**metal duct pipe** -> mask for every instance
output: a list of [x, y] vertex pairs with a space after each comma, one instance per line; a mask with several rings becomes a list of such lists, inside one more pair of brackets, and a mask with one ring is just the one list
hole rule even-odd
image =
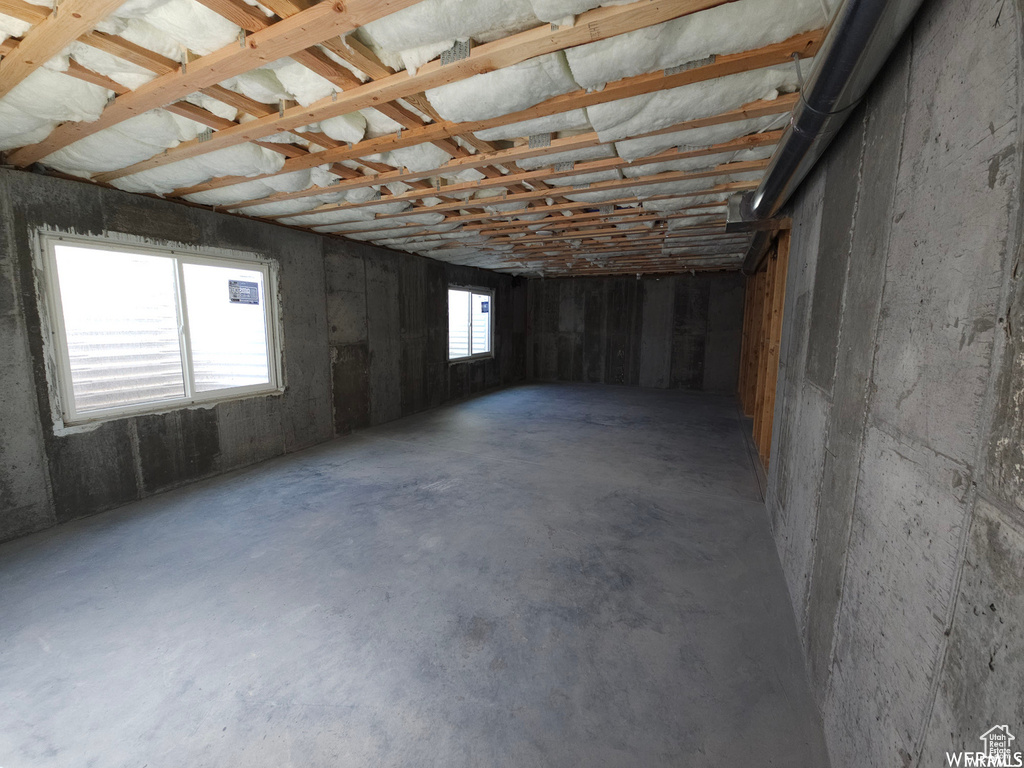
[[[743, 221], [760, 221], [776, 215], [813, 167], [863, 96], [906, 29], [922, 0], [846, 0], [837, 12], [801, 90], [801, 95], [788, 126], [757, 190], [744, 196], [740, 204], [740, 215]], [[766, 238], [756, 236], [742, 268], [745, 273], [755, 271], [766, 249], [755, 255], [753, 247]], [[748, 270], [755, 257], [757, 263]]]

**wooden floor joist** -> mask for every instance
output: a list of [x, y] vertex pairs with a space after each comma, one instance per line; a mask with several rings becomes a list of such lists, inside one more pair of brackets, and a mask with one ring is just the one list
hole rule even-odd
[[[154, 73], [151, 81], [133, 89], [117, 82], [118, 74], [75, 53], [64, 74], [115, 93], [97, 121], [63, 123], [37, 144], [8, 150], [3, 161], [21, 168], [49, 157], [53, 152], [152, 109], [163, 109], [208, 128], [203, 135], [124, 168], [93, 174], [93, 181], [106, 185], [134, 174], [249, 142], [285, 157], [280, 171], [259, 176], [220, 176], [172, 192], [179, 198], [321, 166], [338, 178], [332, 184], [248, 199], [223, 195], [237, 201], [221, 208], [242, 213], [277, 202], [287, 211], [306, 198], [374, 187], [376, 199], [322, 204], [304, 211], [258, 217], [287, 226], [306, 217], [401, 202], [405, 210], [375, 215], [372, 222], [303, 226], [331, 236], [356, 238], [464, 264], [554, 274], [639, 274], [738, 265], [750, 234], [726, 232], [723, 217], [726, 194], [755, 188], [769, 160], [732, 161], [731, 152], [777, 144], [782, 116], [792, 111], [800, 96], [787, 94], [660, 127], [649, 133], [609, 136], [597, 121], [589, 131], [491, 142], [478, 138], [480, 132], [770, 67], [790, 65], [792, 58], [814, 56], [825, 34], [818, 28], [749, 51], [721, 53], [669, 69], [626, 77], [590, 91], [579, 89], [553, 96], [512, 113], [457, 123], [443, 119], [424, 92], [568, 48], [603, 40], [724, 5], [736, 0], [642, 0], [588, 10], [566, 25], [544, 25], [468, 47], [468, 56], [436, 58], [411, 72], [392, 70], [367, 44], [372, 38], [350, 34], [366, 23], [415, 4], [418, 0], [271, 0], [256, 5], [243, 0], [196, 0], [243, 31], [237, 43], [201, 57], [183, 48], [180, 60], [95, 28], [124, 0], [63, 0], [55, 11], [20, 0], [0, 0], [0, 11], [32, 25], [22, 38], [0, 42], [0, 98], [44, 61], [76, 41]], [[745, 327], [743, 390], [751, 393], [759, 450], [766, 463], [774, 380], [760, 368], [779, 352], [771, 331], [782, 315], [771, 310], [785, 284], [774, 271], [752, 280], [747, 303], [759, 302], [760, 338], [750, 342], [752, 328]], [[267, 105], [241, 94], [230, 80], [285, 56], [335, 88], [334, 95], [306, 106], [290, 100]], [[402, 128], [395, 133], [347, 143], [318, 132], [316, 122], [371, 108]], [[668, 139], [659, 146], [676, 145], [627, 162], [621, 142], [716, 126], [758, 118], [743, 136], [702, 147], [696, 135]], [[452, 159], [435, 167], [412, 171], [378, 154], [431, 143]], [[608, 150], [571, 164], [536, 161], [552, 154], [588, 150], [605, 144]], [[207, 103], [193, 97], [200, 93], [237, 110], [237, 120]], [[430, 212], [444, 231], [402, 217]], [[483, 175], [479, 181], [443, 183], [469, 169]], [[687, 170], [654, 172], [658, 163], [680, 163]], [[583, 185], [586, 173], [619, 177]], [[768, 269], [775, 270], [780, 255], [777, 247]]]
[[[328, 0], [246, 37], [243, 45], [233, 44], [188, 63], [183, 72], [181, 66], [114, 100], [96, 121], [66, 123], [56, 129], [42, 142], [16, 150], [9, 155], [8, 161], [16, 166], [24, 167], [69, 144], [142, 113], [180, 100], [194, 92], [309, 47], [323, 40], [350, 32], [362, 25], [414, 3], [419, 0], [348, 0], [344, 3]], [[236, 126], [214, 134], [226, 133], [245, 126]], [[269, 131], [251, 138], [261, 138], [277, 131]], [[106, 0], [117, 6], [116, 0]], [[255, 121], [271, 119], [273, 115]], [[99, 182], [110, 180], [98, 177]]]
[[123, 0], [64, 0], [55, 12], [48, 14], [27, 32], [17, 46], [0, 60], [0, 99], [7, 94], [33, 72], [62, 51], [65, 47], [90, 30], [100, 21], [122, 4]]
[[[430, 207], [428, 211], [439, 212], [461, 209], [473, 204], [486, 205], [540, 200], [555, 194], [565, 195], [590, 194], [627, 188], [702, 179], [764, 170], [768, 163], [767, 159], [722, 164], [708, 170], [692, 172], [665, 172], [637, 178], [618, 179], [590, 184], [585, 190], [569, 186], [523, 192], [490, 199], [467, 201], [459, 200]], [[266, 217], [276, 220], [285, 220], [297, 216], [355, 209], [368, 206], [379, 205], [381, 201], [369, 201], [327, 206], [311, 211], [294, 214], [285, 214]], [[385, 201], [407, 201], [424, 197], [424, 192], [414, 190], [389, 197]], [[444, 191], [450, 194], [456, 191], [467, 189], [475, 189], [477, 184], [484, 185], [482, 181], [444, 187]], [[604, 203], [590, 203], [591, 207]]]
[[[299, 106], [217, 133], [203, 142], [186, 142], [167, 153], [99, 177], [103, 182], [280, 132], [390, 101], [431, 88], [465, 79], [473, 75], [506, 67], [549, 52], [634, 30], [672, 18], [707, 7], [720, 4], [723, 0], [692, 0], [677, 3], [643, 1], [628, 5], [599, 8], [581, 15], [575, 26], [552, 31], [545, 26], [474, 48], [466, 59], [442, 66], [436, 59], [413, 74], [399, 73], [303, 107]], [[500, 118], [506, 124], [683, 85], [790, 61], [793, 54], [814, 55], [822, 37], [821, 29], [752, 51], [717, 57], [713, 63], [669, 75], [661, 72], [620, 80], [594, 92], [577, 91], [545, 101], [524, 111]], [[454, 125], [431, 124], [438, 135], [418, 138], [405, 146], [447, 137], [461, 132], [482, 130], [494, 121], [481, 121]], [[265, 34], [300, 17], [295, 16], [255, 35]], [[360, 148], [354, 157], [378, 150]], [[401, 145], [401, 141], [384, 144], [389, 150]], [[14, 157], [19, 165], [28, 155]]]
[[[317, 153], [301, 161], [288, 162], [276, 175], [305, 169], [324, 163], [333, 163], [498, 127], [614, 101], [625, 97], [643, 94], [708, 80], [737, 71], [750, 71], [791, 61], [793, 52], [812, 53], [820, 42], [822, 30], [794, 37], [782, 44], [768, 46], [731, 57], [722, 64], [718, 63], [728, 57], [720, 57], [714, 63], [691, 68], [683, 72], [670, 75], [657, 73], [625, 78], [598, 91], [590, 92], [582, 90], [545, 100], [530, 108], [491, 119], [463, 123], [437, 122], [401, 134], [365, 139], [345, 148]], [[762, 100], [725, 112], [682, 122], [665, 129], [643, 134], [647, 136], [719, 125], [724, 123], [789, 112], [795, 104], [796, 96], [788, 93], [773, 100]], [[179, 196], [249, 181], [246, 177], [223, 177], [186, 189], [176, 190], [174, 194]], [[121, 171], [136, 172], [145, 168], [138, 165]], [[567, 140], [559, 147], [562, 152], [572, 147]]]

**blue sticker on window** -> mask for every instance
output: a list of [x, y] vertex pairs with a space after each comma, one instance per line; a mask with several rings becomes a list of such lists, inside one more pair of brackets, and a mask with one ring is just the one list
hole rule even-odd
[[488, 313], [489, 311], [489, 301], [485, 301], [481, 302], [481, 313]]
[[255, 282], [250, 282], [233, 280], [229, 280], [229, 302], [234, 303], [257, 305], [259, 304], [259, 284]]

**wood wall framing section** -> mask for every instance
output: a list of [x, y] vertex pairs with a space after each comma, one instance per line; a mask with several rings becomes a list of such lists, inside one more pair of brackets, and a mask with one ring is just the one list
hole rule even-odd
[[747, 278], [739, 381], [738, 390], [744, 414], [752, 419], [753, 438], [765, 470], [769, 467], [776, 392], [790, 242], [790, 231], [781, 230], [760, 270]]

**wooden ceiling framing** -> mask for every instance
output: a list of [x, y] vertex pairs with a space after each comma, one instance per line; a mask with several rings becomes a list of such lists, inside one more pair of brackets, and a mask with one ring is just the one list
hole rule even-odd
[[[20, 0], [0, 0], [0, 12], [32, 25], [21, 38], [0, 42], [0, 98], [75, 40], [141, 67], [155, 77], [132, 90], [72, 59], [65, 75], [114, 91], [98, 120], [63, 122], [39, 142], [7, 151], [4, 162], [22, 169], [40, 162], [52, 153], [150, 110], [162, 108], [207, 126], [208, 133], [123, 168], [91, 175], [94, 182], [107, 184], [130, 175], [250, 142], [285, 156], [280, 172], [253, 177], [221, 176], [170, 193], [173, 199], [320, 166], [336, 176], [335, 184], [243, 200], [219, 208], [243, 215], [251, 207], [370, 187], [380, 191], [369, 201], [324, 204], [311, 209], [262, 217], [292, 227], [304, 216], [401, 202], [410, 206], [400, 213], [378, 214], [373, 221], [340, 222], [326, 234], [363, 240], [385, 230], [389, 247], [507, 271], [549, 275], [650, 274], [734, 266], [745, 248], [747, 237], [724, 232], [724, 194], [754, 188], [769, 160], [728, 161], [739, 150], [774, 147], [783, 132], [777, 127], [703, 147], [674, 147], [630, 161], [617, 156], [536, 167], [538, 158], [605, 145], [596, 131], [488, 142], [476, 137], [477, 132], [786, 63], [814, 55], [825, 33], [820, 28], [746, 51], [715, 56], [689, 66], [631, 76], [595, 89], [570, 91], [501, 117], [461, 123], [443, 119], [428, 102], [425, 91], [548, 54], [659, 24], [736, 0], [648, 0], [594, 9], [579, 15], [571, 26], [544, 25], [474, 46], [457, 61], [432, 60], [412, 73], [392, 70], [350, 32], [414, 4], [419, 0], [262, 0], [271, 17], [241, 0], [198, 0], [202, 5], [242, 28], [238, 43], [202, 56], [187, 51], [179, 62], [120, 37], [95, 30], [124, 0], [62, 0], [55, 11]], [[223, 82], [287, 56], [333, 84], [337, 93], [310, 104], [263, 104], [224, 86]], [[271, 140], [278, 134], [370, 107], [402, 126], [397, 133], [346, 143], [319, 133], [302, 133], [308, 145]], [[783, 123], [799, 97], [785, 94], [626, 138], [644, 138], [774, 115]], [[436, 168], [415, 171], [387, 164], [372, 155], [426, 143], [444, 150], [453, 159]], [[239, 110], [239, 119], [228, 120], [184, 99], [199, 92]], [[702, 158], [708, 163], [692, 170], [643, 172], [644, 166]], [[402, 218], [421, 213], [442, 214], [445, 233]], [[619, 172], [620, 178], [576, 185], [559, 180], [599, 172]], [[644, 187], [692, 181], [684, 193], [645, 195]], [[472, 168], [484, 176], [479, 181], [444, 183], [440, 179]], [[575, 200], [584, 185], [587, 193], [608, 194], [600, 203]], [[466, 197], [486, 190], [501, 190], [497, 197]], [[363, 79], [336, 59], [365, 74]], [[516, 164], [529, 159], [529, 171]], [[396, 193], [382, 186], [400, 184]]]

